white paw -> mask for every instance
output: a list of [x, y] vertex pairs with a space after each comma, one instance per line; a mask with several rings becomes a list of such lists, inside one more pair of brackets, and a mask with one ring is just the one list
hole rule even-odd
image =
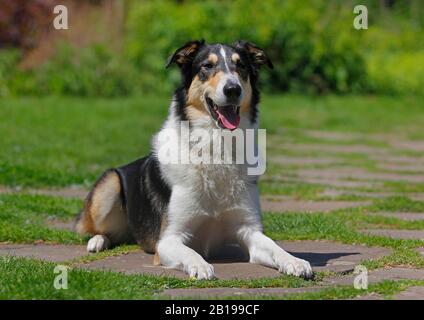
[[189, 274], [190, 278], [194, 278], [199, 280], [204, 279], [208, 279], [206, 280], [212, 279], [216, 276], [214, 274], [214, 270], [213, 266], [205, 261], [202, 261], [197, 263], [188, 265], [186, 268], [186, 272]]
[[309, 262], [305, 260], [293, 257], [288, 258], [286, 256], [285, 258], [281, 258], [277, 261], [278, 267], [278, 271], [282, 273], [284, 273], [288, 275], [292, 275], [305, 278], [305, 279], [309, 279], [313, 277], [313, 272]]
[[91, 238], [88, 242], [87, 247], [87, 251], [90, 252], [99, 252], [109, 248], [110, 246], [110, 242], [108, 238], [106, 236], [102, 235], [95, 235], [95, 236]]

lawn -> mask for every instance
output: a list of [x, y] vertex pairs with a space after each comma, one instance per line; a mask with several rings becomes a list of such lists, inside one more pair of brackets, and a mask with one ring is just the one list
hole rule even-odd
[[[264, 96], [261, 105], [261, 127], [267, 129], [267, 146], [268, 166], [260, 186], [262, 197], [290, 198], [303, 203], [325, 201], [367, 201], [366, 204], [311, 214], [305, 210], [290, 210], [285, 214], [265, 209], [264, 220], [265, 232], [275, 240], [329, 240], [349, 244], [360, 244], [390, 248], [393, 253], [382, 258], [362, 261], [370, 269], [396, 266], [424, 268], [424, 258], [415, 248], [424, 247], [424, 241], [419, 239], [395, 239], [384, 236], [363, 234], [360, 230], [378, 228], [393, 230], [424, 230], [424, 220], [412, 221], [396, 216], [370, 215], [377, 212], [409, 213], [424, 213], [424, 199], [416, 199], [417, 195], [424, 192], [424, 182], [412, 178], [422, 173], [419, 168], [415, 171], [396, 162], [397, 167], [388, 169], [383, 167], [378, 152], [384, 152], [382, 157], [423, 161], [424, 151], [400, 147], [399, 141], [415, 142], [424, 139], [424, 101], [417, 97], [343, 96], [307, 97], [292, 95]], [[170, 99], [149, 96], [109, 99], [50, 97], [36, 98], [8, 98], [0, 100], [0, 151], [0, 243], [44, 243], [83, 244], [87, 239], [71, 231], [54, 228], [48, 222], [53, 220], [71, 222], [82, 205], [83, 200], [59, 194], [65, 188], [86, 190], [103, 170], [130, 162], [148, 152], [151, 135], [159, 129], [166, 116]], [[165, 288], [218, 287], [281, 287], [288, 288], [316, 286], [327, 274], [319, 271], [312, 282], [288, 276], [250, 280], [218, 280], [198, 282], [173, 278], [142, 275], [128, 275], [110, 272], [81, 270], [76, 266], [86, 260], [95, 260], [129, 251], [137, 250], [137, 246], [124, 246], [80, 260], [67, 260], [75, 286], [66, 291], [57, 291], [52, 286], [54, 264], [30, 259], [4, 257], [0, 259], [0, 299], [20, 298], [29, 299], [44, 299], [161, 298], [161, 293]], [[337, 286], [316, 292], [288, 295], [285, 299], [318, 299], [349, 298], [357, 296], [358, 292], [350, 286]], [[424, 286], [424, 281], [403, 280], [399, 282], [387, 281], [371, 285], [362, 295], [373, 292], [388, 297], [410, 286]], [[345, 178], [344, 185], [332, 186], [332, 179], [319, 179], [314, 176], [328, 170], [336, 172], [355, 167], [354, 176]], [[32, 194], [37, 190], [41, 192], [58, 189], [58, 195]], [[379, 182], [377, 178], [391, 173], [390, 180]], [[362, 170], [374, 178], [360, 180]]]

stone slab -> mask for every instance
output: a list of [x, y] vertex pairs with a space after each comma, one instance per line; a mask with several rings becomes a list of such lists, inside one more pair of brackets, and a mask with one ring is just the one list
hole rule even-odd
[[401, 220], [410, 221], [415, 221], [424, 220], [424, 213], [410, 213], [404, 212], [406, 213], [386, 212], [379, 212], [377, 213], [370, 213], [370, 215], [382, 216], [392, 218], [396, 218]]
[[[361, 260], [380, 257], [390, 253], [390, 249], [350, 245], [324, 241], [278, 241], [277, 243], [295, 256], [308, 260], [315, 271], [323, 271], [328, 270], [338, 272], [344, 272], [351, 271]], [[108, 270], [130, 274], [136, 274], [143, 273], [157, 275], [172, 276], [180, 278], [187, 278], [187, 275], [180, 271], [152, 265], [154, 256], [141, 251], [119, 256], [109, 257], [105, 259], [93, 261], [83, 265], [81, 267], [87, 269], [95, 269]], [[248, 258], [243, 255], [236, 247], [224, 251], [225, 253], [223, 257], [218, 257], [209, 261], [213, 264], [217, 278], [222, 279], [255, 279], [267, 277], [277, 277], [281, 274], [276, 270], [247, 262]]]
[[424, 286], [412, 286], [414, 287], [409, 287], [409, 288], [401, 292], [394, 296], [394, 299], [397, 300], [424, 300]]
[[327, 212], [335, 210], [352, 208], [371, 204], [370, 202], [358, 201], [319, 201], [297, 200], [292, 200], [272, 201], [265, 199], [261, 199], [261, 208], [263, 212]]
[[220, 297], [241, 296], [282, 296], [291, 294], [311, 292], [315, 292], [323, 289], [323, 287], [316, 287], [294, 288], [235, 288], [224, 287], [220, 288], [201, 288], [179, 289], [168, 289], [161, 293], [160, 295], [177, 298], [178, 297], [206, 298]]
[[[424, 269], [406, 268], [401, 268], [397, 267], [395, 268], [386, 268], [374, 270], [368, 272], [368, 283], [377, 283], [386, 280], [424, 280]], [[353, 282], [356, 275], [351, 274], [346, 276], [334, 276], [326, 278], [322, 281], [324, 285], [352, 285], [353, 287]]]
[[320, 152], [334, 153], [347, 154], [355, 153], [366, 154], [379, 155], [381, 156], [389, 154], [389, 150], [385, 148], [375, 147], [370, 146], [366, 145], [346, 145], [316, 144], [304, 144], [285, 143], [279, 146], [279, 148], [285, 150], [289, 150], [311, 152], [309, 151]]
[[326, 168], [318, 169], [304, 169], [297, 171], [297, 175], [302, 179], [311, 178], [320, 179], [320, 178], [332, 180], [352, 179], [357, 180], [375, 180], [400, 182], [423, 183], [424, 181], [424, 174], [402, 174], [390, 172], [370, 172], [363, 169], [357, 168], [351, 167], [353, 168], [336, 168], [324, 169]]
[[59, 197], [84, 199], [87, 196], [88, 192], [87, 190], [77, 187], [72, 187], [57, 189], [36, 189], [16, 188], [12, 188], [8, 187], [0, 186], [0, 194], [5, 193], [23, 193], [37, 195], [55, 196]]
[[87, 255], [86, 247], [82, 245], [67, 245], [33, 244], [0, 244], [0, 256], [12, 256], [25, 257], [54, 262], [58, 262], [75, 259], [83, 256]]
[[360, 295], [354, 298], [350, 299], [351, 300], [384, 300], [384, 297], [380, 295], [375, 293], [371, 293], [371, 294], [364, 295]]
[[424, 230], [409, 230], [387, 229], [363, 229], [365, 230], [360, 230], [364, 233], [365, 233], [378, 236], [382, 236], [391, 238], [396, 239], [411, 239], [424, 240]]
[[335, 158], [330, 158], [308, 157], [300, 157], [278, 156], [269, 156], [268, 159], [271, 163], [279, 164], [284, 165], [294, 165], [298, 166], [309, 165], [334, 165], [342, 162], [343, 160]]

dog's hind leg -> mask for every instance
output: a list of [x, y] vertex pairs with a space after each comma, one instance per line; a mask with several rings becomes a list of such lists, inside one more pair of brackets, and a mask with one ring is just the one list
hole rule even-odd
[[114, 245], [129, 241], [131, 238], [128, 226], [127, 218], [122, 205], [120, 178], [114, 170], [107, 170], [96, 183], [92, 190], [87, 197], [84, 207], [77, 219], [76, 226], [76, 231], [82, 234], [90, 234], [94, 236], [88, 241], [87, 250], [90, 252], [98, 252], [106, 249]]

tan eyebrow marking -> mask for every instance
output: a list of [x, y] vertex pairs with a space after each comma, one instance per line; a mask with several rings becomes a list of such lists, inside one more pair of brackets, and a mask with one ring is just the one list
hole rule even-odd
[[218, 56], [216, 54], [212, 53], [208, 56], [208, 59], [211, 63], [216, 64], [218, 61]]
[[239, 54], [235, 53], [233, 53], [231, 58], [233, 62], [238, 62], [236, 61], [240, 60], [240, 58]]

